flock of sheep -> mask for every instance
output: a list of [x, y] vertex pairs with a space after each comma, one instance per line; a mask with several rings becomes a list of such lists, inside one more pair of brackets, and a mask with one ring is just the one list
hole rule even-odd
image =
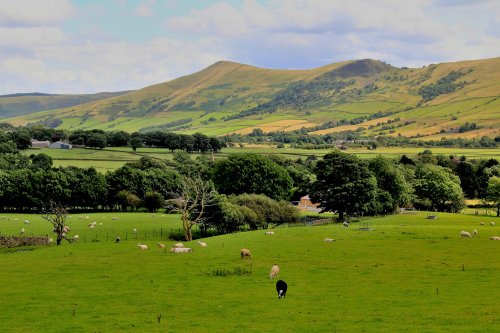
[[[276, 290], [278, 294], [278, 298], [280, 299], [286, 295], [287, 290], [287, 286], [286, 282], [282, 280], [278, 280], [276, 284]], [[180, 243], [173, 244], [169, 252], [176, 253], [188, 253], [192, 252], [192, 248], [188, 248], [184, 247], [184, 244], [179, 242]], [[280, 269], [279, 265], [275, 264], [270, 269], [269, 277], [271, 280], [277, 278], [279, 274]], [[251, 251], [245, 247], [240, 250], [240, 255], [241, 259], [252, 259]], [[141, 250], [148, 250], [149, 246], [145, 244], [138, 243], [138, 248]], [[198, 244], [202, 247], [208, 247], [207, 243], [198, 240]], [[162, 249], [166, 249], [166, 245], [163, 243], [158, 243], [157, 246]], [[268, 235], [274, 235], [274, 231], [266, 231], [265, 234]], [[117, 237], [116, 242], [119, 243], [120, 241], [119, 237]]]
[[[472, 234], [467, 231], [464, 230], [460, 231], [460, 234], [462, 238], [473, 238], [473, 236], [478, 236], [478, 232], [477, 229], [473, 229]], [[498, 236], [494, 236], [490, 237], [490, 240], [500, 240], [500, 237]], [[491, 220], [490, 224], [493, 228], [495, 226], [495, 222]], [[484, 222], [480, 222], [481, 227], [482, 226], [486, 224]]]

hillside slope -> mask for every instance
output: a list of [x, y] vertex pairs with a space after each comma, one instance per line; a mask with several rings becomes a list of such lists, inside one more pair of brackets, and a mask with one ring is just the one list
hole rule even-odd
[[62, 94], [25, 93], [5, 95], [0, 95], [0, 118], [7, 118], [29, 114], [43, 111], [70, 107], [90, 102], [109, 98], [129, 93], [129, 91], [124, 91], [122, 92], [105, 92], [94, 94], [68, 95]]
[[[309, 128], [308, 133], [323, 134], [349, 130], [357, 131], [367, 135], [399, 135], [417, 138], [464, 137], [497, 136], [500, 132], [500, 58], [428, 65], [423, 68], [396, 68], [385, 63], [369, 59], [341, 62], [309, 70], [283, 70], [265, 69], [227, 61], [218, 62], [199, 72], [167, 82], [154, 85], [120, 96], [71, 107], [10, 119], [11, 123], [20, 124], [48, 122], [58, 118], [59, 127], [70, 129], [97, 128], [108, 130], [144, 131], [158, 129], [189, 133], [200, 132], [210, 135], [222, 135], [230, 133], [248, 133], [257, 128], [267, 131], [286, 131]], [[464, 132], [460, 129], [466, 122], [474, 123], [475, 127]]]

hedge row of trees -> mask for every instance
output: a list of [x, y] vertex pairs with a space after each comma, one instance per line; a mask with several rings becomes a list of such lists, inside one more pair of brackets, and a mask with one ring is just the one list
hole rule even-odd
[[220, 151], [224, 145], [224, 141], [216, 137], [209, 137], [201, 133], [196, 133], [192, 135], [182, 134], [178, 134], [171, 132], [163, 132], [159, 131], [144, 133], [135, 132], [131, 134], [124, 131], [82, 130], [78, 130], [73, 132], [68, 132], [45, 127], [41, 125], [23, 128], [16, 128], [9, 126], [2, 131], [0, 127], [0, 153], [11, 153], [31, 147], [31, 139], [53, 142], [61, 140], [67, 140], [72, 144], [85, 146], [93, 148], [118, 147], [131, 147], [134, 151], [138, 148], [145, 146], [152, 147], [168, 148], [172, 151], [179, 150], [183, 150], [187, 152], [196, 152]]

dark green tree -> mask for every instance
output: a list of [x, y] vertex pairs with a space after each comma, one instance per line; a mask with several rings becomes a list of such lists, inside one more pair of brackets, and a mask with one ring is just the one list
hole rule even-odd
[[435, 165], [425, 164], [417, 168], [415, 178], [414, 185], [415, 193], [417, 197], [417, 203], [428, 203], [429, 206], [424, 205], [420, 208], [431, 210], [457, 212], [463, 208], [464, 206], [463, 192], [460, 186], [460, 179], [454, 175], [449, 170]]
[[334, 151], [324, 156], [323, 160], [317, 162], [314, 172], [316, 175], [317, 179], [312, 185], [312, 189], [310, 195], [313, 202], [319, 203], [322, 211], [327, 211], [338, 212], [340, 220], [343, 220], [345, 214], [350, 216], [363, 214], [368, 211], [370, 203], [376, 198], [377, 192], [377, 183], [375, 178], [368, 168], [365, 162], [354, 155], [343, 153], [339, 151]]
[[146, 192], [144, 199], [144, 207], [150, 212], [155, 212], [159, 209], [165, 206], [165, 201], [163, 197], [160, 193], [149, 191], [151, 192]]
[[48, 155], [43, 153], [35, 155], [35, 154], [30, 155], [30, 157], [32, 164], [32, 169], [48, 170], [52, 167], [53, 163], [53, 162], [52, 158]]
[[213, 179], [217, 189], [220, 193], [227, 194], [238, 194], [249, 193], [262, 194], [274, 199], [279, 200], [284, 199], [288, 200], [291, 194], [293, 183], [291, 178], [286, 169], [270, 159], [269, 157], [255, 154], [235, 154], [230, 156], [225, 160], [219, 160], [215, 162], [213, 175]]
[[498, 177], [494, 176], [489, 179], [489, 182], [487, 190], [487, 200], [491, 201], [496, 207], [497, 211], [497, 217], [499, 217], [500, 215], [500, 177]]
[[91, 133], [87, 136], [86, 143], [85, 141], [86, 146], [93, 148], [97, 148], [101, 149], [106, 147], [107, 145], [107, 138], [105, 134], [99, 133]]

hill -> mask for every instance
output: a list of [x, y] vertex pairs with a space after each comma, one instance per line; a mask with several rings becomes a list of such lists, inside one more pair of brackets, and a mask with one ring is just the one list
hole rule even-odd
[[34, 92], [36, 93], [20, 93], [4, 95], [0, 95], [0, 118], [7, 118], [25, 115], [42, 111], [64, 108], [95, 101], [122, 95], [128, 93], [128, 91], [121, 92], [105, 92], [94, 94], [66, 95], [64, 94], [49, 94]]
[[108, 130], [143, 131], [160, 129], [186, 133], [202, 132], [208, 135], [222, 135], [230, 133], [249, 133], [258, 127], [264, 131], [288, 131], [301, 129], [312, 134], [325, 134], [348, 130], [361, 132], [366, 135], [389, 135], [438, 140], [442, 137], [465, 137], [498, 136], [500, 132], [500, 113], [496, 111], [500, 105], [500, 58], [434, 64], [420, 68], [398, 68], [382, 62], [369, 59], [342, 62], [308, 70], [287, 70], [265, 69], [227, 61], [218, 62], [199, 72], [167, 82], [154, 85], [123, 95], [66, 108], [9, 119], [14, 124], [49, 123], [57, 119], [58, 128], [83, 129], [97, 128]]

